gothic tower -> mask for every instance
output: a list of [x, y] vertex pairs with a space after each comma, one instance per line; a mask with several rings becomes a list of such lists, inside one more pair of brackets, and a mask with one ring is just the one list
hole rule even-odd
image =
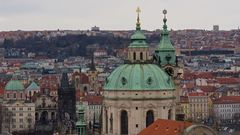
[[[59, 109], [58, 113], [59, 119], [61, 122], [64, 121], [68, 121], [75, 122], [76, 118], [76, 102], [75, 89], [71, 84], [70, 86], [69, 81], [67, 73], [64, 72], [62, 75], [60, 88], [58, 90], [58, 109]], [[74, 124], [73, 122], [72, 124]]]

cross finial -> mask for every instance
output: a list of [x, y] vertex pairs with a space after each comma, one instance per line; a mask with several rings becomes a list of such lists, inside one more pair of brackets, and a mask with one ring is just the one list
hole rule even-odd
[[137, 25], [136, 29], [138, 30], [142, 29], [140, 27], [140, 19], [139, 15], [141, 11], [140, 7], [137, 7], [137, 11], [136, 9], [137, 15], [137, 24], [135, 25]]
[[136, 13], [137, 11], [138, 15], [141, 11], [140, 7], [137, 7]]

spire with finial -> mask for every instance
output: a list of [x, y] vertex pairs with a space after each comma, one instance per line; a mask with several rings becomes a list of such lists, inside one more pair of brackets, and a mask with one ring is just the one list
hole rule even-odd
[[94, 51], [92, 51], [91, 58], [90, 72], [91, 71], [96, 71], [94, 60]]
[[140, 7], [138, 7], [136, 11], [137, 13], [137, 17], [136, 30], [141, 30], [141, 25], [140, 27], [141, 23], [140, 25], [140, 19], [139, 15], [141, 11]]
[[166, 21], [167, 23], [166, 13], [167, 15], [167, 10], [165, 8], [163, 11], [164, 16], [163, 23], [164, 21], [163, 30], [163, 34], [168, 34], [167, 26]]
[[166, 17], [167, 11], [165, 8], [163, 11], [164, 16], [163, 21], [164, 25], [163, 23], [163, 29], [161, 33], [161, 39], [157, 47], [155, 53], [156, 51], [156, 58], [158, 59], [157, 62], [158, 62], [160, 66], [171, 65], [176, 65], [176, 60], [175, 49], [172, 44], [171, 40], [169, 36], [169, 32], [167, 28], [167, 19]]

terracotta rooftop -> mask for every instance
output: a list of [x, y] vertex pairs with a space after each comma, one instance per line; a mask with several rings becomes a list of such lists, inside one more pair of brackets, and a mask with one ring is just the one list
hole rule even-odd
[[215, 104], [228, 104], [239, 103], [240, 105], [240, 96], [223, 96], [220, 98], [215, 100], [214, 103]]
[[214, 78], [213, 74], [210, 72], [198, 72], [200, 73], [196, 73], [196, 78], [202, 78], [209, 79]]
[[180, 103], [189, 103], [189, 101], [188, 96], [180, 96]]
[[205, 96], [205, 93], [201, 92], [193, 92], [188, 94], [190, 95], [188, 96]]
[[240, 82], [240, 78], [217, 78], [215, 79], [219, 82], [217, 83], [224, 84], [239, 84]]
[[188, 122], [179, 121], [169, 120], [159, 119], [157, 120], [149, 126], [141, 131], [141, 132], [137, 134], [140, 135], [181, 135], [187, 127], [191, 126], [193, 124]]
[[103, 97], [102, 96], [94, 95], [88, 95], [86, 96], [85, 96], [83, 100], [88, 102], [88, 104], [93, 105], [101, 105], [103, 100]]
[[215, 92], [217, 88], [214, 86], [198, 86], [199, 89], [204, 92]]

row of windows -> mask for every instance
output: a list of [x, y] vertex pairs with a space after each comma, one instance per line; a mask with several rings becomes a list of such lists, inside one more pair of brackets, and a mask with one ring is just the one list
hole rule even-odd
[[98, 105], [89, 105], [89, 109], [101, 109], [102, 106]]
[[[13, 93], [13, 95], [9, 93], [7, 93], [7, 98], [10, 98], [10, 96], [13, 98], [17, 98], [17, 93]], [[23, 98], [23, 93], [20, 93], [20, 98]]]
[[218, 104], [220, 105], [215, 105], [213, 106], [220, 107], [228, 107], [239, 108], [240, 106], [240, 104]]
[[[11, 107], [13, 108], [10, 107], [5, 109], [7, 110], [6, 111], [10, 110], [15, 111], [19, 111], [17, 110], [22, 111], [26, 108], [23, 109], [22, 107]], [[30, 111], [33, 109], [30, 107], [28, 107], [27, 110]]]
[[230, 118], [234, 116], [234, 114], [231, 114], [227, 113], [229, 114], [226, 113], [224, 114], [219, 114], [220, 117], [225, 117], [226, 119], [226, 117]]
[[208, 102], [208, 98], [203, 98], [205, 99], [201, 98], [202, 99], [198, 98], [190, 98], [189, 101], [192, 102]]
[[207, 107], [209, 105], [207, 104], [190, 104], [190, 107]]
[[[14, 128], [18, 128], [17, 125], [12, 125], [13, 130]], [[24, 128], [24, 126], [23, 125], [19, 125], [19, 128]], [[8, 129], [10, 127], [8, 125], [4, 125], [6, 126], [4, 127]], [[30, 126], [32, 125], [28, 125], [28, 128], [32, 127]]]
[[240, 108], [236, 108], [238, 109], [218, 109], [217, 112], [240, 112]]

